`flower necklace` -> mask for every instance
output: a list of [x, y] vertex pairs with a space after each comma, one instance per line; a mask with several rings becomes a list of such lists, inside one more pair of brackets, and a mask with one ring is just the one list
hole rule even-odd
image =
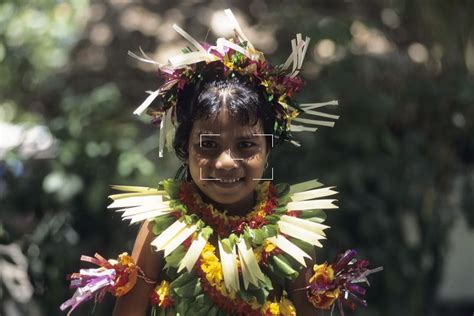
[[[256, 185], [257, 202], [255, 208], [245, 216], [230, 216], [223, 212], [218, 211], [212, 204], [203, 201], [194, 183], [190, 182], [183, 182], [179, 187], [179, 199], [186, 206], [187, 214], [195, 214], [214, 230], [221, 237], [225, 238], [234, 233], [241, 234], [246, 226], [252, 229], [260, 228], [269, 223], [264, 217], [272, 215], [278, 204], [278, 191], [269, 181]], [[214, 303], [222, 309], [233, 315], [295, 315], [295, 309], [290, 300], [283, 296], [280, 301], [265, 301], [262, 305], [254, 299], [250, 301], [243, 300], [236, 292], [226, 288], [221, 264], [215, 248], [211, 243], [207, 242], [194, 268], [199, 278], [202, 289]], [[282, 252], [270, 242], [266, 241], [260, 246], [252, 250], [259, 264], [268, 265], [269, 257]], [[182, 245], [188, 249], [191, 241], [196, 236], [190, 236]], [[238, 260], [239, 274], [241, 264]]]
[[[201, 277], [201, 283], [204, 291], [211, 299], [218, 306], [232, 315], [249, 315], [253, 316], [264, 315], [296, 316], [295, 308], [290, 300], [286, 298], [286, 293], [281, 297], [280, 301], [266, 301], [263, 305], [258, 303], [255, 298], [248, 302], [240, 298], [235, 292], [227, 290], [223, 281], [223, 275], [220, 261], [218, 257], [215, 253], [215, 247], [207, 243], [201, 254], [201, 257], [196, 267], [197, 274]], [[260, 258], [265, 255], [269, 256], [279, 253], [278, 249], [271, 243], [266, 243], [265, 246], [259, 247], [259, 249], [255, 249], [256, 254]]]
[[[147, 219], [154, 219], [153, 233], [158, 236], [150, 243], [158, 251], [164, 251], [165, 269], [169, 282], [164, 280], [155, 289], [150, 298], [153, 305], [152, 316], [159, 312], [185, 314], [191, 312], [197, 316], [201, 316], [223, 312], [235, 315], [296, 316], [295, 308], [284, 292], [279, 300], [268, 299], [273, 287], [271, 275], [280, 280], [295, 280], [313, 246], [322, 246], [318, 239], [324, 239], [326, 226], [320, 223], [325, 219], [324, 209], [338, 208], [331, 199], [320, 199], [338, 193], [329, 188], [322, 188], [319, 182], [312, 180], [292, 185], [263, 183], [257, 187], [258, 202], [254, 210], [244, 217], [229, 216], [216, 210], [210, 205], [203, 203], [196, 191], [186, 183], [169, 179], [161, 182], [158, 188], [123, 186], [113, 187], [127, 193], [110, 195], [114, 201], [108, 208], [118, 208], [123, 218], [133, 223]], [[357, 260], [355, 250], [348, 250], [337, 257], [333, 264], [313, 265], [314, 274], [304, 288], [309, 300], [316, 308], [327, 309], [337, 305], [343, 315], [343, 304], [354, 310], [357, 303], [366, 304], [363, 298], [365, 289], [356, 284], [367, 280], [367, 276], [383, 268], [368, 269], [368, 260]], [[127, 255], [121, 255], [116, 265], [96, 255], [97, 260], [87, 257], [83, 260], [99, 265], [98, 269], [82, 269], [71, 277], [77, 290], [74, 296], [62, 305], [62, 310], [71, 307], [71, 311], [81, 303], [91, 298], [100, 300], [107, 290], [116, 296], [122, 296], [131, 289], [130, 283], [138, 276], [149, 282], [156, 283], [148, 279]], [[220, 233], [218, 241], [219, 254], [209, 240], [214, 231]], [[209, 223], [217, 225], [213, 230]]]
[[257, 195], [257, 202], [255, 208], [245, 216], [230, 216], [226, 214], [226, 211], [222, 212], [218, 211], [212, 204], [204, 202], [198, 192], [194, 183], [190, 182], [185, 182], [180, 186], [179, 193], [179, 198], [187, 207], [188, 213], [197, 215], [207, 224], [215, 230], [220, 237], [226, 237], [232, 233], [236, 233], [240, 234], [246, 226], [253, 228], [259, 228], [268, 223], [265, 217], [272, 214], [277, 204], [278, 198], [276, 188], [268, 181], [257, 185], [256, 191]]

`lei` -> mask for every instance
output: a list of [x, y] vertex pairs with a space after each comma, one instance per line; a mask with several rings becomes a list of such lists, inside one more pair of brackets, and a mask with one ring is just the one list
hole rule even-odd
[[[166, 277], [151, 294], [152, 315], [186, 315], [190, 313], [198, 315], [275, 315], [296, 316], [296, 310], [284, 291], [278, 300], [269, 298], [273, 287], [272, 280], [283, 286], [285, 279], [294, 280], [302, 267], [306, 267], [305, 259], [314, 246], [323, 247], [318, 240], [326, 238], [323, 230], [329, 227], [321, 224], [325, 219], [324, 209], [338, 208], [331, 199], [320, 199], [338, 193], [329, 188], [320, 188], [321, 184], [313, 180], [290, 186], [285, 184], [272, 185], [269, 181], [257, 185], [257, 205], [246, 217], [229, 216], [216, 210], [212, 205], [204, 203], [198, 194], [195, 187], [189, 183], [166, 179], [156, 188], [125, 186], [115, 186], [115, 188], [126, 192], [110, 196], [114, 201], [108, 208], [117, 208], [122, 214], [122, 218], [133, 223], [149, 219], [155, 222], [153, 230], [157, 237], [150, 243], [158, 251], [164, 251]], [[314, 274], [304, 288], [309, 302], [318, 309], [333, 309], [337, 306], [343, 316], [343, 305], [355, 310], [357, 304], [366, 305], [364, 298], [365, 290], [358, 283], [367, 282], [367, 276], [383, 268], [368, 269], [368, 260], [357, 260], [355, 250], [348, 250], [338, 256], [332, 264], [325, 263], [313, 266]], [[131, 257], [124, 253], [116, 260], [106, 260], [96, 253], [95, 258], [84, 256], [80, 259], [97, 265], [96, 269], [83, 269], [69, 276], [72, 288], [76, 289], [75, 295], [60, 306], [62, 310], [70, 308], [69, 314], [87, 300], [101, 301], [107, 291], [117, 297], [126, 294], [139, 278], [152, 285], [157, 282], [146, 277], [140, 267], [136, 266]], [[216, 232], [218, 251], [208, 240]]]
[[187, 207], [188, 213], [195, 214], [201, 217], [203, 221], [209, 224], [220, 237], [225, 237], [230, 235], [230, 233], [242, 233], [246, 226], [253, 228], [259, 228], [268, 223], [265, 218], [272, 214], [277, 202], [277, 190], [270, 182], [266, 182], [257, 185], [257, 200], [256, 207], [245, 216], [228, 216], [225, 211], [221, 212], [215, 209], [214, 205], [204, 203], [192, 182], [185, 182], [180, 187], [179, 198]]
[[[186, 313], [191, 306], [194, 313], [206, 315], [211, 309], [218, 309], [232, 315], [296, 315], [295, 309], [291, 301], [283, 294], [279, 300], [269, 300], [268, 295], [274, 289], [270, 278], [262, 272], [262, 268], [278, 280], [295, 279], [303, 265], [275, 244], [275, 238], [279, 235], [291, 245], [309, 251], [313, 245], [287, 235], [280, 234], [279, 223], [283, 216], [297, 218], [303, 215], [302, 211], [291, 211], [286, 208], [290, 200], [290, 186], [285, 184], [274, 185], [267, 181], [256, 185], [257, 204], [246, 216], [231, 216], [219, 211], [211, 204], [204, 203], [194, 183], [166, 180], [159, 187], [170, 195], [169, 206], [173, 211], [166, 215], [155, 218], [154, 232], [158, 237], [171, 231], [168, 225], [181, 221], [195, 226], [195, 230], [171, 253], [165, 257], [166, 269], [171, 278], [176, 275], [178, 270], [182, 273], [172, 282], [166, 282], [158, 285], [151, 297], [156, 310], [164, 310]], [[229, 257], [221, 258], [226, 252], [231, 254], [231, 262], [236, 266], [237, 280], [241, 275], [244, 280], [244, 286], [231, 286], [228, 281], [230, 271], [224, 271], [229, 264]], [[183, 259], [190, 253], [194, 253], [193, 244], [197, 244], [200, 237], [205, 240], [200, 248], [198, 257], [188, 271], [183, 273]], [[321, 210], [308, 210], [305, 220], [312, 219], [315, 226], [321, 225], [321, 230], [328, 227], [317, 223], [324, 221], [325, 215]], [[216, 251], [216, 247], [206, 240], [215, 232], [219, 238], [219, 248], [220, 259]], [[253, 264], [258, 266], [257, 273], [249, 268]], [[154, 244], [161, 248], [167, 248], [159, 242]], [[314, 181], [311, 186], [316, 187], [322, 185]], [[246, 247], [249, 252], [243, 255]]]

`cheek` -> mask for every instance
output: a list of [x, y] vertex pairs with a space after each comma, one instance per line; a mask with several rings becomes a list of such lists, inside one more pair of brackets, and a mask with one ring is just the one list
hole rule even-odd
[[264, 153], [260, 153], [260, 154], [253, 156], [245, 161], [245, 165], [248, 172], [250, 172], [258, 174], [262, 174], [264, 170], [266, 162], [265, 155]]
[[209, 167], [210, 165], [210, 159], [207, 158], [196, 152], [195, 150], [191, 149], [189, 152], [189, 166], [191, 173], [193, 176], [197, 176], [197, 180], [199, 177], [201, 171], [202, 169], [203, 175]]

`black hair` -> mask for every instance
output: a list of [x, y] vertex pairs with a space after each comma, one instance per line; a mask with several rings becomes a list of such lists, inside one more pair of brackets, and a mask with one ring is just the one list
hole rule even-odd
[[[192, 129], [194, 121], [201, 119], [206, 119], [217, 116], [222, 108], [226, 107], [232, 117], [236, 118], [241, 125], [255, 125], [261, 122], [264, 133], [273, 135], [276, 118], [275, 112], [272, 108], [273, 105], [268, 101], [264, 90], [255, 87], [249, 82], [242, 78], [235, 77], [231, 78], [218, 78], [215, 76], [210, 80], [202, 80], [195, 84], [188, 84], [180, 91], [176, 108], [177, 126], [173, 146], [177, 157], [183, 162], [187, 159], [189, 154], [188, 149], [189, 139]], [[272, 139], [266, 136], [267, 148], [270, 149]]]

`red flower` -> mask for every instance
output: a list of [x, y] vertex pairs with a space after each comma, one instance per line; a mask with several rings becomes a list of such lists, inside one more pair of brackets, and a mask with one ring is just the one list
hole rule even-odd
[[298, 217], [300, 216], [302, 212], [301, 211], [293, 210], [292, 211], [288, 211], [286, 215], [294, 217]]

